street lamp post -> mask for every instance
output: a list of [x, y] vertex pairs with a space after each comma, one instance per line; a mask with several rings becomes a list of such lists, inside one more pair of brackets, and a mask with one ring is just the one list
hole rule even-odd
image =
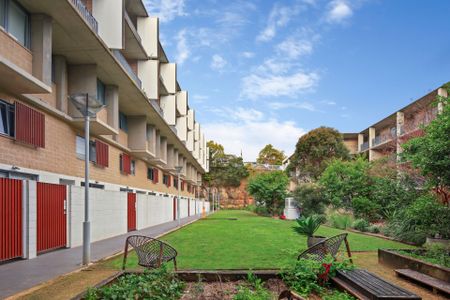
[[87, 266], [90, 262], [90, 226], [89, 203], [89, 155], [90, 117], [96, 115], [104, 106], [97, 99], [90, 96], [86, 93], [82, 93], [78, 94], [74, 94], [69, 96], [69, 98], [72, 103], [83, 116], [85, 120], [85, 210], [83, 226], [83, 251], [82, 264]]
[[177, 199], [177, 225], [179, 226], [181, 225], [180, 216], [180, 187], [181, 189], [180, 175], [183, 168], [183, 166], [175, 166], [176, 171], [178, 180], [177, 181], [177, 190], [178, 194]]

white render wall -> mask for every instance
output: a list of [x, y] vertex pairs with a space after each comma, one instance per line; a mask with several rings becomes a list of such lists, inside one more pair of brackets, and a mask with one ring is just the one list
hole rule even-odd
[[155, 195], [151, 195], [137, 194], [137, 230], [141, 229], [172, 221], [173, 219], [173, 198]]
[[107, 44], [109, 48], [118, 49], [123, 49], [123, 19], [124, 21], [123, 12], [123, 0], [92, 0], [92, 9], [93, 17], [97, 20], [98, 24], [98, 32], [100, 36], [103, 40]]
[[137, 29], [138, 33], [142, 40], [142, 44], [149, 58], [156, 59], [158, 58], [158, 53], [159, 31], [159, 19], [155, 17], [149, 17], [144, 18], [138, 17], [137, 20]]

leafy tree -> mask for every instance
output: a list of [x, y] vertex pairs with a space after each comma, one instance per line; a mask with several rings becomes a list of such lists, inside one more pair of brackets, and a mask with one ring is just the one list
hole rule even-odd
[[298, 169], [302, 177], [316, 180], [326, 167], [328, 160], [335, 158], [347, 159], [350, 157], [348, 149], [344, 146], [342, 135], [335, 129], [327, 127], [319, 127], [300, 137], [296, 145], [296, 149], [292, 160], [291, 165], [288, 169]]
[[268, 144], [260, 151], [257, 159], [257, 163], [262, 164], [277, 165], [281, 165], [286, 156], [285, 156], [284, 152], [279, 150], [275, 148], [270, 144]]
[[204, 181], [210, 186], [220, 187], [222, 186], [227, 187], [229, 186], [234, 187], [238, 187], [240, 184], [242, 179], [248, 177], [249, 173], [246, 167], [244, 166], [243, 159], [234, 155], [225, 154], [223, 146], [219, 144], [212, 141], [210, 141], [207, 143], [210, 150], [210, 171], [204, 175]]
[[250, 179], [247, 188], [248, 192], [254, 197], [259, 204], [265, 206], [267, 210], [270, 214], [279, 214], [281, 210], [284, 200], [287, 195], [287, 187], [289, 179], [285, 173], [281, 171], [274, 171], [272, 172], [267, 172], [256, 175]]
[[404, 150], [401, 156], [403, 160], [411, 162], [412, 166], [420, 170], [421, 174], [426, 177], [429, 183], [437, 192], [441, 197], [442, 201], [450, 206], [450, 196], [449, 192], [450, 188], [450, 97], [445, 98], [439, 96], [437, 101], [441, 101], [443, 105], [443, 111], [427, 126], [424, 129], [425, 134], [423, 136], [414, 138], [402, 145]]
[[294, 198], [297, 202], [302, 211], [302, 215], [309, 216], [315, 214], [323, 214], [328, 203], [327, 199], [324, 196], [321, 189], [318, 185], [314, 184], [301, 184], [294, 190], [293, 195]]

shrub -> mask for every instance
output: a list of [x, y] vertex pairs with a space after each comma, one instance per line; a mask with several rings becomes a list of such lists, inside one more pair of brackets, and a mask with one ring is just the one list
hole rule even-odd
[[380, 229], [379, 226], [375, 225], [372, 225], [368, 227], [367, 230], [368, 232], [373, 233], [380, 233]]
[[321, 215], [311, 215], [313, 216], [306, 217], [302, 217], [296, 220], [299, 226], [295, 228], [296, 232], [302, 235], [305, 235], [311, 238], [320, 226], [325, 221], [325, 217]]
[[267, 207], [260, 205], [256, 206], [255, 205], [254, 212], [257, 214], [263, 216], [271, 216], [271, 214], [268, 210]]
[[286, 192], [289, 179], [285, 173], [281, 171], [273, 171], [271, 172], [261, 173], [254, 176], [250, 179], [247, 186], [247, 190], [256, 200], [258, 204], [266, 207], [268, 212], [273, 215], [280, 214], [283, 209], [283, 204], [287, 194]]
[[352, 228], [353, 228], [360, 231], [364, 232], [368, 231], [370, 224], [367, 220], [363, 219], [356, 219], [352, 224]]
[[295, 190], [293, 194], [294, 199], [296, 200], [298, 204], [301, 209], [303, 215], [308, 216], [314, 214], [322, 214], [325, 212], [325, 208], [328, 203], [325, 199], [319, 186], [314, 184], [303, 184], [298, 186]]
[[356, 197], [352, 199], [352, 205], [353, 211], [356, 217], [371, 220], [375, 220], [379, 219], [378, 211], [379, 212], [381, 208], [381, 206], [380, 205], [364, 197]]
[[233, 300], [271, 300], [272, 296], [270, 292], [265, 288], [263, 286], [261, 279], [250, 273], [248, 276], [248, 283], [238, 286], [238, 290], [237, 294], [233, 298]]
[[175, 277], [174, 273], [168, 272], [164, 265], [162, 268], [150, 271], [147, 271], [142, 274], [129, 274], [118, 278], [117, 282], [101, 288], [95, 289], [89, 289], [85, 299], [89, 300], [100, 299], [144, 299], [155, 300], [178, 299], [182, 296], [184, 288], [184, 283]]
[[345, 213], [340, 213], [337, 212], [330, 214], [328, 218], [328, 224], [332, 227], [344, 230], [352, 226], [353, 221], [353, 217], [351, 214]]

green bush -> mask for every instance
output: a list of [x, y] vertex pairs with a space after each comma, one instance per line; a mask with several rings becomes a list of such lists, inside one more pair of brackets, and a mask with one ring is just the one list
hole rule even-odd
[[380, 211], [381, 207], [380, 205], [369, 199], [364, 197], [356, 197], [352, 199], [352, 206], [355, 217], [360, 218], [371, 220], [375, 220], [379, 219], [379, 215], [378, 212]]
[[344, 230], [352, 226], [353, 220], [354, 220], [352, 215], [347, 213], [343, 213], [333, 212], [335, 213], [331, 213], [328, 217], [328, 224], [332, 227]]
[[294, 199], [296, 200], [298, 204], [301, 209], [302, 215], [309, 216], [315, 214], [323, 214], [328, 203], [325, 199], [319, 186], [314, 184], [303, 184], [298, 186], [295, 190], [293, 194]]
[[405, 208], [397, 210], [390, 218], [388, 224], [385, 229], [385, 233], [396, 238], [418, 244], [424, 244], [426, 237], [433, 237], [437, 235], [446, 238], [450, 238], [450, 207], [440, 204], [437, 200], [435, 196], [431, 194], [427, 194], [420, 197]]
[[165, 266], [152, 271], [147, 271], [142, 274], [129, 274], [118, 278], [117, 282], [101, 288], [89, 289], [85, 299], [89, 300], [102, 299], [138, 299], [161, 300], [178, 299], [182, 296], [184, 288], [184, 283], [175, 277], [174, 273], [168, 272]]
[[322, 215], [312, 215], [308, 217], [303, 217], [296, 219], [298, 226], [294, 228], [296, 232], [302, 235], [309, 236], [307, 237], [312, 237], [317, 230], [320, 226], [320, 225], [324, 223], [325, 219], [326, 218]]
[[450, 268], [450, 249], [447, 248], [441, 245], [427, 245], [424, 252], [399, 251], [398, 252], [404, 255], [410, 256], [430, 263], [440, 265], [445, 267]]
[[370, 225], [370, 224], [367, 220], [363, 219], [356, 219], [352, 224], [352, 228], [358, 230], [362, 232], [367, 232]]
[[238, 286], [238, 290], [237, 294], [233, 298], [233, 300], [271, 300], [272, 296], [270, 292], [263, 286], [262, 280], [255, 276], [254, 274], [250, 273], [248, 276], [247, 283], [242, 285]]
[[377, 234], [380, 233], [380, 229], [379, 226], [375, 225], [372, 225], [368, 227], [367, 230], [368, 232]]

